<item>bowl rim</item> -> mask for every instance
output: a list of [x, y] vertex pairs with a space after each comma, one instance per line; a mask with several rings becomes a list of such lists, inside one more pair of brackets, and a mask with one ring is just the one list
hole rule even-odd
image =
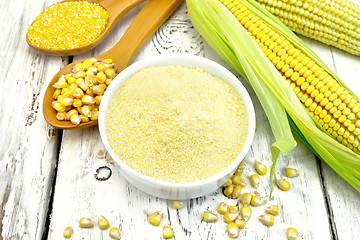
[[[256, 121], [254, 107], [249, 94], [244, 86], [236, 76], [227, 69], [218, 63], [206, 58], [190, 54], [176, 53], [171, 54], [162, 54], [145, 58], [135, 62], [127, 67], [115, 77], [105, 92], [102, 99], [99, 110], [98, 123], [100, 136], [105, 147], [109, 154], [120, 167], [120, 171], [124, 170], [133, 175], [150, 184], [155, 184], [163, 188], [180, 189], [187, 189], [198, 188], [207, 184], [213, 183], [227, 176], [231, 176], [237, 167], [247, 154], [250, 148], [254, 138]], [[110, 146], [107, 137], [105, 124], [107, 109], [114, 95], [122, 84], [130, 77], [142, 69], [158, 66], [174, 66], [174, 65], [200, 69], [222, 80], [230, 85], [235, 90], [242, 100], [246, 110], [248, 123], [248, 128], [245, 142], [238, 156], [227, 168], [216, 174], [208, 178], [202, 180], [191, 182], [180, 182], [182, 183], [167, 182], [144, 175], [131, 168], [119, 159]]]

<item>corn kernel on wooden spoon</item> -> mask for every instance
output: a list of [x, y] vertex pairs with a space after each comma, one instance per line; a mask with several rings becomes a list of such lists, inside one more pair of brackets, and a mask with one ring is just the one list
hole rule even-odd
[[[182, 0], [150, 0], [138, 14], [118, 43], [111, 49], [104, 53], [94, 57], [95, 58], [101, 60], [111, 58], [118, 72], [122, 71], [123, 69], [127, 67], [133, 55], [139, 48], [172, 13], [182, 2]], [[70, 121], [59, 121], [56, 117], [57, 112], [52, 107], [54, 89], [53, 85], [63, 75], [70, 73], [73, 67], [79, 62], [83, 62], [85, 60], [78, 60], [62, 68], [53, 78], [46, 89], [43, 102], [43, 113], [46, 120], [49, 124], [56, 128], [63, 129], [83, 128], [92, 126], [97, 124], [97, 121], [91, 121], [77, 125], [72, 124]]]
[[[75, 55], [83, 53], [91, 49], [100, 43], [108, 34], [120, 19], [129, 11], [134, 7], [146, 0], [86, 0], [87, 2], [94, 3], [98, 4], [108, 12], [109, 16], [108, 22], [104, 30], [91, 42], [85, 45], [81, 45], [81, 46], [69, 49], [63, 50], [56, 50], [34, 45], [29, 39], [28, 34], [26, 34], [26, 40], [29, 45], [36, 50], [47, 54], [65, 56]], [[63, 2], [68, 2], [73, 0], [64, 0]]]

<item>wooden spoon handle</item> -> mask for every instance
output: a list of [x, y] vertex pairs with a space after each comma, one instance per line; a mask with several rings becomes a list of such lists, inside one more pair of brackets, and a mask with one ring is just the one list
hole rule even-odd
[[135, 18], [119, 42], [112, 48], [106, 52], [102, 54], [97, 57], [99, 59], [112, 58], [115, 65], [120, 72], [127, 67], [132, 57], [137, 50], [174, 11], [184, 0], [150, 0], [139, 13]]
[[115, 23], [130, 10], [133, 8], [146, 0], [91, 0], [91, 1], [99, 4], [105, 9], [106, 9], [110, 16], [109, 23], [109, 25], [112, 25], [112, 23]]

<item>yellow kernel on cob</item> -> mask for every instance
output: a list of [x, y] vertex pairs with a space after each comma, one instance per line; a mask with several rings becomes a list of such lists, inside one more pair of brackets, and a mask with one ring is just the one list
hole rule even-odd
[[163, 215], [164, 214], [160, 211], [156, 211], [149, 216], [149, 221], [152, 225], [157, 226], [159, 225], [162, 219]]

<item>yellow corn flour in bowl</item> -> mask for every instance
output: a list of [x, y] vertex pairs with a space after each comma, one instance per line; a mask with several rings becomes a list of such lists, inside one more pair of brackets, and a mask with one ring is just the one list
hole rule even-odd
[[110, 146], [119, 159], [131, 168], [144, 175], [166, 182], [181, 183], [199, 181], [213, 176], [227, 168], [238, 156], [245, 142], [248, 129], [247, 117], [244, 104], [234, 89], [223, 81], [201, 70], [197, 69], [179, 66], [160, 66], [146, 68], [138, 72], [123, 83], [111, 101], [106, 116], [106, 133]]

